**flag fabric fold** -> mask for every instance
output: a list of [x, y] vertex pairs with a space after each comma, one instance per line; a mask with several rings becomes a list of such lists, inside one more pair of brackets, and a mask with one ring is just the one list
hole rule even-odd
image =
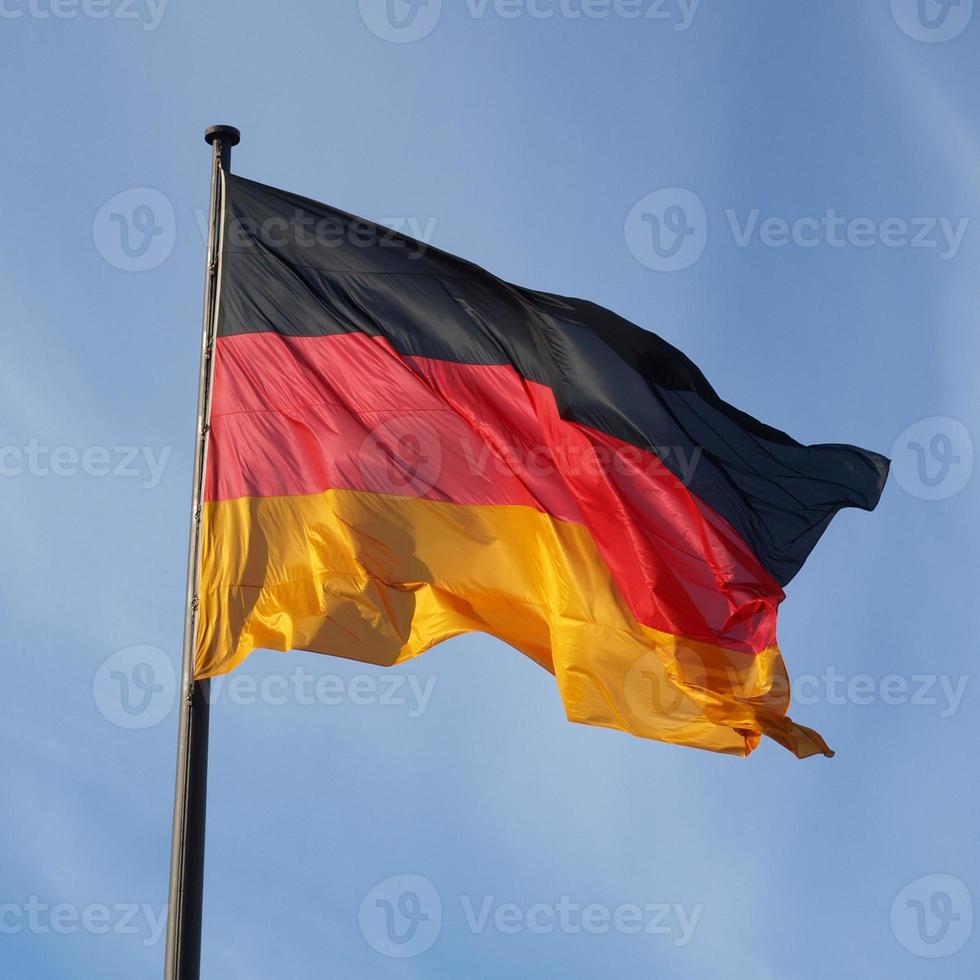
[[788, 720], [789, 682], [776, 639], [776, 614], [783, 592], [838, 509], [875, 508], [888, 472], [884, 457], [847, 445], [804, 446], [722, 401], [694, 364], [672, 345], [595, 304], [511, 286], [469, 262], [316, 202], [228, 174], [225, 178], [221, 271], [203, 522], [197, 677], [233, 670], [255, 648], [320, 652], [380, 665], [401, 663], [448, 637], [479, 630], [503, 639], [554, 674], [569, 718], [674, 743], [745, 755], [767, 734], [800, 756], [830, 752], [820, 735]]

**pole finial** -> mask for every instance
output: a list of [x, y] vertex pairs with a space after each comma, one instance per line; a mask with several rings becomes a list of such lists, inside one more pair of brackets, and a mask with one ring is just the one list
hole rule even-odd
[[236, 127], [228, 125], [215, 125], [207, 128], [205, 132], [205, 140], [210, 146], [217, 139], [227, 140], [231, 146], [235, 146], [240, 142], [241, 136], [240, 132]]

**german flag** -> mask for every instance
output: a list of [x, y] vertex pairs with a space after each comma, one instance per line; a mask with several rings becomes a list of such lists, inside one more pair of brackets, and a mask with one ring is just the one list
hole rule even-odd
[[786, 717], [791, 692], [776, 638], [776, 615], [784, 590], [836, 512], [843, 507], [875, 508], [889, 468], [884, 457], [847, 445], [804, 446], [722, 401], [692, 362], [664, 340], [589, 302], [516, 287], [463, 260], [323, 204], [235, 176], [224, 175], [218, 319], [206, 475], [196, 677], [229, 672], [255, 648], [313, 651], [383, 666], [401, 663], [449, 637], [478, 630], [500, 638], [554, 674], [569, 719], [683, 745], [747, 756], [766, 734], [802, 757], [830, 751], [820, 736]]

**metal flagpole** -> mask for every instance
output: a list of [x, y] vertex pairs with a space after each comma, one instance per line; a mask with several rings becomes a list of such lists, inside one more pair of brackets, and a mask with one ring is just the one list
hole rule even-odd
[[183, 661], [169, 898], [165, 980], [199, 980], [201, 944], [209, 719], [209, 681], [194, 681], [197, 622], [200, 544], [204, 478], [210, 411], [212, 370], [220, 270], [221, 223], [224, 193], [222, 174], [230, 171], [231, 148], [240, 142], [240, 133], [235, 127], [220, 125], [206, 129], [205, 140], [213, 149], [202, 346], [198, 397], [197, 442], [193, 477], [193, 491], [183, 643]]

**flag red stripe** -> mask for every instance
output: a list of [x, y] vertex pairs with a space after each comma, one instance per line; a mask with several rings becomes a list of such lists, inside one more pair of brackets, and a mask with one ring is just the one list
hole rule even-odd
[[329, 489], [363, 490], [465, 504], [528, 506], [589, 529], [636, 619], [649, 627], [741, 651], [758, 652], [775, 643], [776, 610], [783, 592], [730, 525], [697, 497], [656, 456], [606, 434], [560, 418], [551, 388], [521, 378], [511, 366], [466, 364], [399, 355], [384, 338], [356, 333], [294, 338], [267, 332], [221, 337], [217, 342], [207, 500], [316, 494]]

